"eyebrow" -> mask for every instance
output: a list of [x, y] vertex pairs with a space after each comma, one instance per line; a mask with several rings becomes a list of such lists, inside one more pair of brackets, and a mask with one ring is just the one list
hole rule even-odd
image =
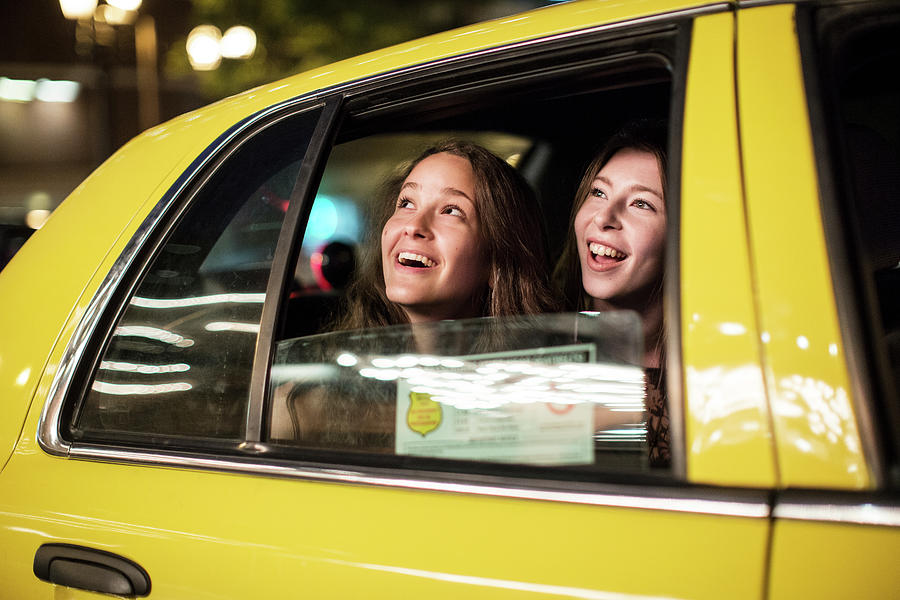
[[[457, 196], [461, 196], [467, 199], [474, 204], [474, 200], [467, 194], [461, 190], [451, 187], [446, 187], [441, 189], [441, 193], [448, 195]], [[405, 182], [401, 188], [401, 192], [407, 188], [418, 189], [422, 186], [415, 182]]]
[[[659, 190], [639, 184], [634, 184], [627, 189], [631, 192], [642, 191], [652, 193], [661, 199], [665, 199], [663, 195]], [[599, 175], [595, 177], [594, 181], [600, 181], [613, 188], [612, 182], [607, 178]]]

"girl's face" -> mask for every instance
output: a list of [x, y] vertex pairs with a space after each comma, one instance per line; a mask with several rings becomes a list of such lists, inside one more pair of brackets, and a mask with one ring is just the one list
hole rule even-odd
[[419, 162], [404, 181], [393, 214], [383, 228], [381, 242], [384, 280], [388, 299], [401, 306], [412, 323], [476, 316], [475, 300], [487, 286], [489, 267], [480, 234], [479, 216], [475, 204], [475, 178], [469, 160], [455, 155], [440, 153], [428, 157]]
[[619, 151], [596, 174], [589, 195], [575, 216], [574, 227], [578, 249], [584, 289], [594, 300], [594, 307], [600, 309], [610, 305], [623, 308], [641, 308], [662, 276], [664, 243], [666, 228], [666, 214], [659, 163], [656, 157], [648, 152], [627, 148]]

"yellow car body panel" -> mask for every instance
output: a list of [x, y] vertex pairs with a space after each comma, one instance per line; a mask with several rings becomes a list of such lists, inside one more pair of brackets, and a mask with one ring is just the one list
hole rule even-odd
[[[635, 598], [759, 599], [768, 526], [767, 520], [487, 497], [443, 492], [409, 491], [279, 478], [62, 459], [45, 455], [27, 435], [0, 481], [4, 547], [11, 556], [31, 558], [42, 540], [66, 540], [121, 554], [140, 563], [154, 579], [152, 597], [162, 599], [192, 597], [279, 597], [289, 588], [307, 597], [369, 597], [506, 598], [606, 597], [617, 592]], [[0, 597], [27, 598], [45, 595], [47, 584], [34, 579], [9, 582]], [[662, 539], [678, 539], [682, 560], [656, 560]], [[97, 498], [116, 499], [97, 511]], [[58, 495], [41, 488], [50, 480]], [[30, 573], [30, 565], [21, 564], [15, 570]], [[245, 573], [243, 577], [222, 577], [227, 573]]]
[[760, 314], [761, 339], [765, 355], [766, 382], [771, 402], [781, 487], [818, 487], [863, 489], [871, 485], [871, 476], [859, 434], [837, 314], [822, 224], [816, 170], [792, 6], [771, 6], [740, 11], [738, 19], [738, 89], [746, 198]]
[[900, 553], [900, 534], [896, 526], [892, 528], [850, 524], [781, 520], [774, 527], [772, 562], [769, 588], [771, 600], [784, 600], [803, 597], [832, 600], [854, 597], [861, 598], [895, 598], [898, 592], [897, 557]]
[[693, 45], [685, 99], [681, 212], [681, 319], [685, 414], [687, 477], [694, 482], [769, 487], [776, 483], [767, 405], [757, 345], [758, 337], [747, 248], [734, 95], [733, 14], [725, 13], [696, 19], [692, 33]]
[[[153, 580], [152, 598], [190, 598], [318, 597], [553, 598], [743, 598], [859, 595], [858, 576], [839, 576], [848, 565], [872, 578], [872, 593], [892, 594], [891, 559], [900, 549], [897, 532], [857, 526], [725, 515], [472, 494], [462, 485], [457, 493], [308, 481], [286, 466], [282, 475], [223, 472], [213, 460], [208, 470], [50, 456], [36, 442], [40, 416], [68, 342], [114, 263], [149, 212], [205, 149], [233, 125], [259, 111], [316, 90], [444, 58], [691, 7], [691, 3], [668, 1], [621, 3], [584, 0], [412, 42], [258, 88], [156, 127], [122, 148], [72, 195], [0, 275], [0, 332], [0, 544], [6, 552], [0, 598], [97, 598], [101, 596], [48, 584], [31, 575], [31, 561], [40, 543], [62, 541], [117, 553], [141, 563]], [[867, 488], [872, 482], [860, 447], [828, 273], [791, 8], [775, 5], [694, 18], [684, 117], [681, 235], [681, 325], [687, 483], [770, 489], [781, 487]], [[786, 247], [808, 277], [783, 272]], [[874, 548], [880, 553], [870, 564], [850, 559]]]

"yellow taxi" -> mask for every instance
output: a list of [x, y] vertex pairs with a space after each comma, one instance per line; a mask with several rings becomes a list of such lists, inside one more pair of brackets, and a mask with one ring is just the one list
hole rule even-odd
[[[693, 599], [896, 598], [900, 592], [900, 401], [900, 83], [900, 10], [895, 2], [586, 0], [559, 5], [402, 44], [251, 90], [151, 129], [127, 144], [78, 187], [0, 274], [0, 598], [466, 598]], [[337, 333], [328, 329], [366, 231], [367, 202], [378, 182], [433, 139], [472, 139], [518, 167], [540, 197], [551, 247], [558, 254], [579, 176], [591, 154], [619, 125], [637, 117], [667, 122], [666, 370], [671, 458], [665, 465], [647, 462], [645, 421], [596, 433], [576, 402], [551, 389], [516, 407], [491, 405], [464, 384], [487, 367], [449, 341], [427, 356], [407, 353], [408, 326]], [[540, 356], [548, 369], [591, 380], [604, 402], [643, 411], [631, 359], [639, 343], [628, 317], [563, 313], [496, 325], [530, 341], [489, 364], [528, 374]], [[321, 381], [340, 376], [357, 389], [396, 398], [396, 442], [389, 452], [296, 443], [276, 428], [285, 382]], [[409, 366], [459, 402], [414, 408]], [[547, 436], [532, 404], [568, 414], [561, 437]], [[478, 337], [478, 322], [435, 324], [439, 341]]]

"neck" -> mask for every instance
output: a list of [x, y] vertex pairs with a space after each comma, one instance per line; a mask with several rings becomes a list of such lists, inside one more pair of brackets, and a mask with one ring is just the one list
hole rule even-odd
[[657, 368], [661, 366], [661, 360], [663, 336], [663, 307], [661, 301], [650, 302], [638, 308], [627, 303], [617, 303], [613, 301], [593, 298], [593, 309], [598, 311], [621, 310], [631, 310], [637, 312], [641, 319], [644, 344], [643, 367], [648, 368]]

